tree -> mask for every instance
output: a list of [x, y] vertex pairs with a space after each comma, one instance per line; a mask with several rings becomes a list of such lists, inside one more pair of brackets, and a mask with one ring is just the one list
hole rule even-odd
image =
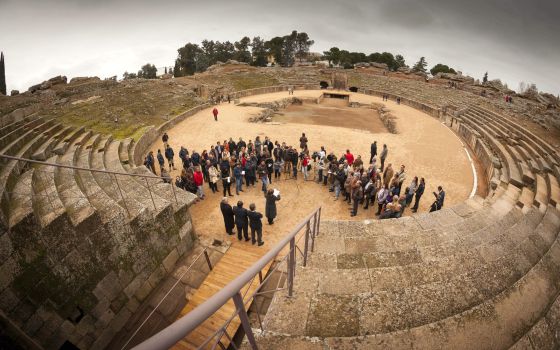
[[281, 64], [282, 62], [282, 54], [284, 39], [281, 37], [275, 37], [270, 40], [264, 43], [269, 55], [273, 56], [274, 60], [277, 64]]
[[138, 77], [148, 79], [156, 79], [157, 77], [157, 68], [152, 64], [148, 63], [141, 67], [141, 70], [138, 71]]
[[483, 84], [487, 83], [488, 81], [488, 72], [485, 72], [485, 73], [483, 77]]
[[398, 53], [395, 57], [395, 64], [394, 68], [395, 71], [402, 67], [406, 67], [406, 64], [403, 56], [399, 54]]
[[250, 38], [246, 36], [239, 41], [234, 43], [235, 50], [236, 50], [234, 54], [234, 59], [240, 62], [244, 62], [249, 63], [251, 62], [251, 54], [249, 51], [249, 46], [251, 42]]
[[329, 61], [329, 64], [338, 65], [340, 62], [340, 49], [337, 47], [331, 47], [329, 51], [325, 51], [323, 52], [324, 58], [325, 59]]
[[196, 71], [197, 65], [196, 65], [198, 54], [203, 50], [196, 44], [188, 43], [183, 47], [178, 50], [178, 57], [176, 61], [176, 69], [174, 69], [175, 75], [176, 76], [193, 75]]
[[414, 65], [412, 70], [415, 72], [419, 72], [426, 73], [426, 69], [427, 63], [425, 59], [425, 57], [421, 57], [419, 61]]
[[2, 95], [7, 95], [6, 81], [5, 76], [5, 65], [3, 52], [1, 52], [0, 55], [0, 93], [4, 94]]
[[283, 37], [282, 54], [282, 65], [284, 66], [291, 67], [294, 63], [295, 59], [296, 47], [297, 31], [293, 30], [291, 34]]
[[174, 75], [173, 67], [169, 67], [168, 70], [168, 74]]
[[434, 76], [438, 73], [449, 73], [456, 74], [456, 71], [446, 65], [439, 63], [440, 64], [436, 64], [430, 71], [430, 73]]
[[253, 38], [251, 46], [252, 60], [252, 65], [262, 67], [266, 66], [268, 62], [267, 57], [267, 52], [264, 40], [257, 36]]
[[179, 77], [183, 76], [182, 72], [181, 71], [180, 63], [178, 57], [175, 62], [174, 68], [173, 69], [173, 73], [174, 77]]
[[128, 73], [126, 70], [123, 74], [123, 80], [133, 79], [137, 78], [137, 74], [135, 73]]
[[296, 57], [300, 60], [300, 63], [303, 59], [307, 58], [309, 51], [310, 47], [314, 44], [314, 41], [309, 39], [308, 33], [302, 32], [301, 33], [297, 33], [296, 38], [296, 54], [295, 52]]

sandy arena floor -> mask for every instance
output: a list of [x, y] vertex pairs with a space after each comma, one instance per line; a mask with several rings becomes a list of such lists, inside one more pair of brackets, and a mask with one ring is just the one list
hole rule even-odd
[[[277, 116], [273, 124], [257, 124], [248, 122], [249, 117], [261, 109], [256, 107], [242, 107], [226, 103], [218, 106], [219, 112], [218, 122], [214, 121], [210, 108], [202, 111], [179, 124], [168, 132], [170, 143], [176, 154], [175, 161], [179, 163], [178, 152], [182, 144], [191, 152], [196, 149], [199, 153], [220, 141], [233, 137], [236, 142], [240, 136], [247, 142], [259, 134], [263, 141], [265, 135], [274, 140], [297, 146], [302, 132], [307, 133], [310, 151], [319, 150], [322, 144], [339, 157], [348, 147], [355, 156], [360, 155], [368, 162], [371, 143], [376, 140], [380, 149], [384, 143], [388, 145], [389, 151], [387, 163], [392, 163], [395, 170], [404, 164], [407, 170], [407, 187], [414, 176], [425, 177], [426, 187], [419, 212], [427, 211], [434, 198], [432, 192], [441, 184], [446, 192], [446, 207], [467, 199], [473, 187], [473, 177], [470, 163], [457, 136], [437, 120], [415, 109], [391, 101], [385, 102], [376, 97], [352, 93], [349, 100], [364, 103], [384, 103], [396, 117], [399, 134], [377, 133], [355, 128], [363, 124], [364, 115], [353, 116], [351, 107], [348, 114], [340, 117], [340, 122], [335, 127], [331, 117], [324, 126], [317, 115], [306, 118], [305, 112], [297, 123], [289, 121], [295, 114]], [[322, 206], [324, 219], [339, 219], [350, 220], [350, 206], [341, 200], [335, 201], [327, 188], [312, 181], [304, 182], [301, 172], [296, 180], [283, 178], [278, 181], [272, 178], [272, 186], [280, 190], [282, 199], [278, 203], [278, 215], [273, 226], [264, 223], [263, 237], [266, 249], [286, 234], [306, 215], [315, 207]], [[222, 193], [213, 194], [205, 183], [206, 199], [196, 204], [190, 209], [197, 234], [222, 240], [233, 241], [238, 239], [226, 235], [219, 207]], [[230, 197], [230, 205], [242, 199], [246, 207], [254, 201], [258, 211], [264, 211], [264, 199], [259, 182], [255, 188], [244, 189], [240, 196], [235, 196], [235, 187], [231, 185], [234, 197]], [[272, 101], [288, 97], [287, 92], [245, 97], [241, 102], [255, 102]], [[373, 219], [375, 207], [367, 210], [359, 209], [356, 220]], [[319, 97], [323, 91], [296, 91], [293, 95]], [[379, 125], [378, 115], [372, 111], [370, 116], [372, 125]], [[151, 147], [155, 154], [163, 146], [160, 140]], [[310, 105], [303, 105], [301, 111], [308, 109]], [[404, 215], [411, 215], [407, 208]], [[362, 118], [358, 122], [351, 118]], [[177, 170], [172, 175], [179, 175]]]

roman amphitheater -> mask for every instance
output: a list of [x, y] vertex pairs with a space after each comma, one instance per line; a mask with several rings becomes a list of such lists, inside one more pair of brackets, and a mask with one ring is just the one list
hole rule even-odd
[[[459, 75], [430, 79], [367, 68], [343, 69], [311, 67], [285, 68], [256, 68], [231, 62], [191, 77], [150, 81], [142, 79], [127, 81], [56, 77], [19, 96], [0, 97], [0, 191], [0, 334], [2, 341], [16, 349], [257, 349], [560, 349], [560, 132], [531, 117], [551, 107], [538, 100], [520, 97], [507, 104], [498, 88], [476, 84]], [[273, 179], [271, 185], [281, 193], [275, 225], [263, 225], [264, 246], [259, 247], [226, 234], [220, 209], [222, 183], [215, 194], [204, 184], [205, 200], [166, 182], [143, 165], [147, 152], [163, 149], [162, 136], [166, 132], [177, 156], [180, 146], [200, 152], [224, 140], [268, 138], [297, 147], [302, 132], [306, 132], [311, 152], [323, 146], [338, 157], [348, 149], [368, 163], [371, 143], [387, 144], [393, 169], [405, 164], [408, 175], [426, 178], [426, 190], [417, 213], [406, 212], [398, 219], [377, 220], [372, 207], [350, 218], [349, 204], [336, 200], [324, 185], [302, 177]], [[257, 211], [264, 211], [265, 202], [259, 184], [231, 198], [257, 204]], [[440, 211], [428, 212], [438, 185], [446, 190], [446, 202]], [[211, 114], [218, 107], [217, 123]], [[216, 100], [228, 95], [231, 102]]]

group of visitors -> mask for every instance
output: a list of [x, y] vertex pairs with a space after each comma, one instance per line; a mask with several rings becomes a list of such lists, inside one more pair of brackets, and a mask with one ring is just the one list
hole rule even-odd
[[[206, 182], [213, 193], [219, 192], [218, 183], [222, 184], [223, 199], [220, 205], [227, 234], [233, 234], [233, 227], [237, 228], [238, 239], [250, 240], [261, 245], [262, 241], [262, 214], [257, 211], [254, 203], [250, 204], [248, 210], [243, 207], [243, 202], [239, 200], [233, 208], [228, 202], [228, 196], [232, 196], [231, 187], [235, 183], [235, 193], [239, 196], [245, 187], [255, 187], [259, 179], [261, 183], [261, 189], [266, 199], [265, 214], [269, 224], [273, 224], [276, 213], [276, 201], [281, 198], [269, 185], [274, 181], [281, 179], [284, 173], [286, 179], [296, 179], [300, 171], [305, 181], [309, 180], [312, 174], [317, 183], [327, 186], [336, 201], [342, 196], [350, 205], [351, 216], [356, 216], [361, 205], [365, 211], [371, 206], [377, 208], [375, 215], [382, 219], [401, 217], [408, 206], [413, 213], [417, 211], [426, 186], [425, 179], [415, 176], [408, 184], [405, 164], [396, 171], [391, 163], [385, 166], [389, 151], [386, 143], [379, 149], [376, 140], [371, 144], [369, 162], [365, 162], [359, 154], [356, 158], [349, 148], [339, 158], [332, 152], [328, 153], [323, 145], [319, 151], [310, 153], [308, 146], [308, 138], [303, 132], [299, 140], [299, 149], [283, 142], [272, 142], [266, 135], [263, 141], [260, 136], [246, 142], [240, 137], [237, 142], [231, 138], [215, 144], [201, 153], [181, 147], [178, 155], [182, 163], [181, 174], [175, 180], [176, 186], [195, 194], [201, 199], [205, 198], [203, 184]], [[174, 159], [174, 151], [169, 144], [169, 135], [163, 134], [164, 153], [158, 150], [157, 159], [164, 182], [172, 182], [166, 169], [165, 158], [170, 171], [175, 168]], [[434, 192], [435, 200], [429, 211], [440, 210], [443, 206], [445, 194], [440, 185], [438, 192]], [[145, 165], [155, 174], [154, 157], [151, 151], [146, 158]], [[247, 234], [251, 227], [251, 239]]]

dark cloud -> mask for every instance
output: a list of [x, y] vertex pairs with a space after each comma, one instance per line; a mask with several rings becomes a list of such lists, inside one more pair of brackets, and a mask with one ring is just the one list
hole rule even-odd
[[442, 62], [479, 78], [488, 70], [492, 78], [499, 77], [515, 89], [520, 81], [535, 82], [540, 89], [560, 93], [559, 75], [560, 48], [558, 44], [560, 1], [554, 0], [519, 1], [503, 0], [444, 1], [436, 0], [380, 0], [376, 1], [292, 0], [277, 1], [265, 0], [232, 1], [220, 0], [195, 1], [175, 0], [166, 1], [136, 0], [0, 0], [0, 49], [5, 52], [9, 88], [23, 89], [54, 74], [109, 76], [135, 70], [148, 61], [160, 66], [173, 64], [177, 48], [189, 41], [198, 42], [205, 38], [217, 40], [236, 40], [245, 35], [267, 38], [288, 33], [294, 29], [308, 32], [316, 43], [312, 49], [320, 52], [333, 46], [363, 52], [386, 51], [403, 54], [410, 65], [423, 55], [431, 65]]

